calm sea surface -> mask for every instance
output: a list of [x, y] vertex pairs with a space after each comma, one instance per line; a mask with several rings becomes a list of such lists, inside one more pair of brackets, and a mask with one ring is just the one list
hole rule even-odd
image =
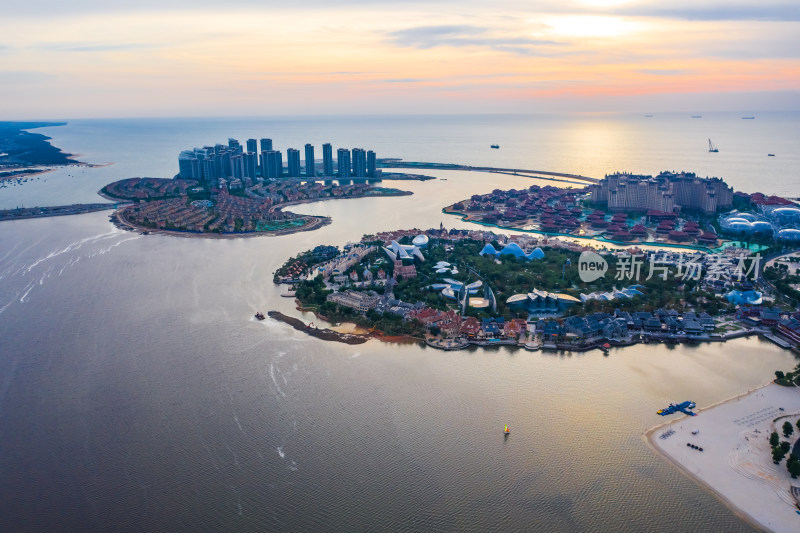
[[[357, 346], [321, 342], [274, 321], [255, 322], [253, 313], [273, 309], [298, 314], [271, 280], [273, 271], [288, 257], [321, 243], [344, 244], [368, 232], [409, 227], [470, 227], [441, 213], [441, 206], [477, 193], [534, 183], [517, 177], [438, 171], [447, 181], [400, 183], [414, 196], [336, 201], [301, 206], [297, 211], [333, 216], [333, 223], [321, 230], [276, 238], [209, 240], [137, 235], [113, 228], [106, 213], [2, 223], [0, 233], [0, 531], [746, 531], [750, 528], [709, 494], [652, 453], [641, 434], [661, 421], [654, 411], [672, 401], [690, 399], [704, 407], [766, 382], [775, 370], [795, 365], [791, 354], [756, 339], [691, 347], [639, 346], [609, 353], [561, 354], [502, 349], [446, 353], [413, 345], [369, 343]], [[616, 169], [650, 174], [671, 168], [722, 177], [738, 189], [800, 196], [800, 115], [758, 115], [754, 121], [720, 113], [693, 120], [687, 115], [571, 117], [406, 117], [71, 121], [68, 126], [38, 130], [54, 137], [54, 144], [92, 163], [115, 163], [98, 169], [68, 168], [0, 191], [0, 207], [97, 201], [95, 193], [104, 183], [132, 176], [172, 177], [180, 149], [235, 139], [272, 137], [279, 150], [310, 143], [375, 149], [380, 157], [528, 168], [601, 176]], [[708, 137], [721, 149], [717, 155], [707, 153]], [[513, 434], [504, 441], [501, 427], [508, 422]]]

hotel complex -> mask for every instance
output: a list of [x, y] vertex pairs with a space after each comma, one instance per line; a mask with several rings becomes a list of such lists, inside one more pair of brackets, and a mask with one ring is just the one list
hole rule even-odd
[[[337, 173], [334, 174], [333, 148], [329, 143], [323, 144], [323, 156], [321, 169], [317, 167], [314, 157], [314, 146], [308, 143], [304, 147], [304, 164], [301, 168], [300, 150], [292, 148], [287, 149], [287, 163], [284, 167], [282, 151], [273, 149], [272, 139], [262, 138], [258, 144], [256, 139], [248, 139], [244, 148], [237, 139], [229, 138], [227, 145], [220, 144], [182, 151], [179, 156], [179, 178], [207, 181], [216, 179], [244, 181], [248, 179], [252, 182], [269, 179], [292, 178], [314, 178], [318, 176], [325, 178], [372, 178], [377, 176], [379, 172], [376, 168], [376, 156], [374, 151], [357, 148], [350, 150], [343, 148], [337, 149]], [[255, 150], [260, 143], [260, 154]]]
[[697, 210], [709, 214], [732, 207], [733, 191], [721, 178], [699, 178], [693, 173], [680, 173], [662, 172], [656, 177], [623, 173], [608, 175], [598, 183], [587, 187], [591, 195], [591, 201], [597, 204], [606, 204], [610, 211], [640, 211], [655, 210], [669, 213], [683, 209]]

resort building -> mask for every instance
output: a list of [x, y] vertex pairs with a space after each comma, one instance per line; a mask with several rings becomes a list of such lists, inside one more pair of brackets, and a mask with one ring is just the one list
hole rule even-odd
[[644, 211], [651, 210], [669, 213], [683, 209], [697, 210], [710, 214], [731, 207], [733, 199], [733, 190], [720, 178], [699, 178], [693, 173], [680, 173], [662, 172], [657, 177], [620, 173], [608, 175], [598, 183], [587, 187], [593, 203], [605, 205], [612, 211]]
[[343, 292], [336, 292], [328, 295], [325, 300], [347, 307], [352, 308], [360, 312], [364, 313], [369, 310], [375, 308], [378, 304], [380, 297], [375, 291], [358, 291], [348, 290]]

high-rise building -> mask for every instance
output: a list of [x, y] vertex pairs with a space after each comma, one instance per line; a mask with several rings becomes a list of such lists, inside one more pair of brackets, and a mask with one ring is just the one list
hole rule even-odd
[[316, 177], [314, 154], [314, 147], [310, 144], [306, 144], [304, 148], [305, 148], [305, 175], [308, 177]]
[[352, 151], [352, 165], [353, 169], [352, 172], [353, 176], [363, 178], [367, 177], [366, 158], [366, 151], [361, 148], [354, 148]]
[[298, 149], [289, 148], [287, 151], [287, 155], [288, 175], [291, 177], [300, 177], [300, 153]]
[[181, 179], [198, 179], [193, 170], [194, 163], [197, 159], [194, 152], [191, 150], [185, 150], [180, 152], [179, 157], [179, 174]]
[[273, 150], [272, 139], [267, 138], [263, 138], [261, 139], [260, 140], [260, 147], [262, 152], [267, 151]]
[[322, 145], [323, 151], [323, 176], [334, 176], [333, 166], [332, 146], [329, 142]]
[[281, 171], [280, 152], [272, 150], [262, 152], [262, 164], [264, 172], [264, 179], [277, 178], [281, 176]]
[[376, 155], [374, 151], [368, 149], [367, 154], [367, 176], [372, 177], [376, 177]]
[[351, 177], [351, 171], [350, 150], [343, 148], [339, 148], [337, 151], [337, 157], [338, 175], [340, 178]]
[[241, 180], [244, 176], [244, 165], [243, 156], [239, 154], [235, 154], [231, 156], [232, 174], [231, 172], [232, 177], [237, 178]]
[[257, 159], [256, 152], [248, 151], [243, 154], [244, 160], [244, 177], [252, 179], [250, 180], [255, 180], [257, 176]]
[[251, 138], [246, 141], [247, 152], [251, 152], [256, 153], [258, 152], [257, 140]]
[[233, 138], [229, 138], [228, 141], [228, 148], [232, 151], [236, 153], [240, 153], [242, 150], [242, 148], [238, 140], [237, 140]]
[[206, 180], [212, 179], [216, 177], [215, 173], [215, 169], [214, 162], [212, 158], [206, 158], [200, 161], [200, 167], [201, 179]]
[[268, 178], [267, 174], [267, 170], [269, 167], [269, 162], [267, 156], [270, 150], [263, 150], [259, 156], [258, 165], [259, 169], [262, 178]]

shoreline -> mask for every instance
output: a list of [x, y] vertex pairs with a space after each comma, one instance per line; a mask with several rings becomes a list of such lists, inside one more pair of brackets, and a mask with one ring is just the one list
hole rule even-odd
[[[469, 350], [474, 347], [481, 348], [488, 348], [504, 346], [533, 351], [548, 351], [581, 353], [593, 350], [601, 350], [606, 356], [611, 348], [625, 348], [641, 344], [696, 345], [707, 343], [721, 343], [742, 338], [748, 338], [754, 335], [774, 343], [763, 331], [741, 331], [723, 335], [718, 338], [681, 338], [663, 337], [643, 339], [612, 340], [606, 339], [596, 339], [583, 344], [523, 342], [515, 339], [467, 339], [461, 338], [445, 339], [427, 336], [422, 338], [406, 335], [388, 335], [379, 330], [365, 329], [353, 322], [343, 322], [337, 325], [313, 309], [305, 309], [299, 300], [295, 299], [298, 311], [313, 313], [316, 318], [331, 324], [331, 332], [345, 324], [368, 332], [360, 335], [375, 338], [384, 342], [395, 343], [419, 343], [438, 350], [449, 351]], [[706, 410], [719, 404], [715, 404], [695, 411]], [[784, 348], [798, 354], [796, 348]], [[653, 428], [653, 431], [660, 428], [663, 424]]]
[[110, 166], [115, 163], [107, 163], [97, 164], [81, 162], [75, 162], [77, 163], [59, 164], [53, 165], [46, 168], [8, 168], [0, 170], [0, 182], [7, 181], [22, 180], [26, 178], [40, 176], [60, 169], [72, 167], [95, 168]]
[[116, 210], [109, 218], [116, 227], [127, 231], [138, 232], [144, 235], [164, 235], [176, 237], [193, 238], [220, 239], [251, 238], [256, 237], [279, 236], [292, 234], [307, 231], [312, 231], [328, 225], [333, 221], [328, 217], [320, 217], [308, 215], [302, 215], [311, 219], [311, 223], [305, 225], [297, 228], [288, 228], [284, 230], [273, 231], [229, 233], [195, 232], [154, 228], [149, 228], [132, 223], [123, 216], [125, 208]]
[[[765, 418], [747, 426], [734, 427], [745, 414], [769, 401], [781, 402], [795, 395], [795, 405], [780, 413], [779, 418], [800, 414], [800, 392], [797, 387], [784, 387], [770, 381], [740, 394], [696, 410], [697, 418], [684, 415], [649, 428], [642, 436], [648, 446], [659, 456], [675, 467], [683, 475], [713, 495], [736, 516], [755, 529], [767, 531], [793, 531], [800, 523], [800, 517], [795, 514], [796, 506], [789, 512], [777, 515], [774, 510], [792, 506], [779, 497], [778, 485], [793, 485], [783, 461], [780, 465], [773, 465], [768, 452], [764, 450], [751, 451], [750, 447], [765, 443], [773, 422], [770, 412]], [[707, 448], [707, 455], [677, 445], [676, 441], [682, 442], [680, 435], [701, 443]], [[746, 474], [736, 470], [734, 466], [742, 445], [747, 448], [742, 470], [751, 469]], [[656, 439], [657, 434], [668, 427], [675, 432], [666, 439]], [[698, 428], [696, 434], [683, 427], [687, 421]], [[733, 416], [738, 417], [735, 425], [727, 419]], [[768, 511], [764, 510], [765, 498], [770, 506]], [[769, 470], [776, 470], [775, 475], [771, 479]], [[728, 432], [722, 436], [721, 425]], [[764, 514], [773, 520], [765, 522]], [[760, 400], [767, 393], [767, 400]], [[765, 472], [762, 463], [768, 465]], [[800, 480], [793, 483], [800, 486]]]
[[589, 241], [594, 241], [628, 247], [642, 246], [659, 247], [663, 249], [679, 248], [711, 253], [720, 248], [713, 249], [706, 247], [689, 245], [677, 243], [663, 243], [652, 241], [616, 241], [600, 237], [595, 237], [575, 235], [566, 233], [554, 233], [537, 230], [518, 228], [469, 219], [469, 215], [454, 211], [448, 211], [444, 207], [441, 212], [448, 215], [460, 217], [460, 221], [482, 226], [498, 228], [502, 230], [536, 234], [548, 237], [560, 237], [571, 238]]
[[[101, 190], [97, 194], [106, 199], [116, 202], [126, 202], [125, 206], [119, 208], [110, 216], [110, 220], [120, 229], [139, 232], [144, 235], [157, 234], [180, 237], [222, 239], [279, 236], [315, 230], [332, 223], [331, 217], [300, 214], [289, 211], [301, 218], [306, 218], [309, 222], [300, 227], [294, 227], [272, 231], [229, 232], [225, 233], [174, 230], [159, 228], [152, 228], [131, 222], [124, 214], [128, 207], [136, 204], [129, 199], [124, 199], [107, 194]], [[302, 204], [341, 199], [357, 199], [377, 197], [392, 197], [413, 195], [410, 191], [397, 190], [394, 194], [367, 194], [342, 197], [308, 198], [287, 202], [270, 207], [269, 213], [282, 212], [284, 208]]]
[[[319, 328], [311, 324], [307, 324], [302, 320], [298, 318], [289, 316], [279, 311], [271, 310], [267, 312], [267, 316], [284, 323], [290, 326], [294, 329], [324, 341], [337, 342], [351, 345], [362, 344], [373, 338], [382, 342], [399, 343], [419, 343], [420, 340], [412, 337], [397, 335], [385, 335], [381, 332], [375, 331], [369, 331], [365, 333], [356, 333], [342, 332], [332, 329], [343, 324], [352, 324], [355, 330], [360, 328], [355, 323], [346, 322], [332, 328]], [[327, 321], [326, 318], [314, 312], [315, 317]]]

